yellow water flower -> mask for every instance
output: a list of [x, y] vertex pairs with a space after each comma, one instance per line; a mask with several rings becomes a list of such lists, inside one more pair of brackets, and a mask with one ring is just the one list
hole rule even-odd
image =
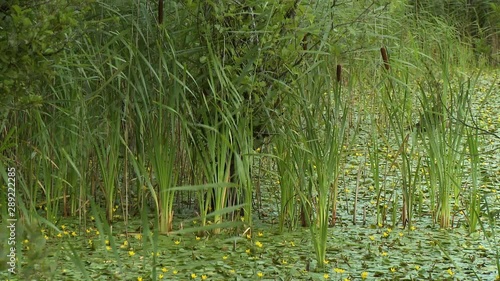
[[261, 242], [257, 241], [256, 240], [255, 244], [257, 247], [262, 248], [263, 246], [263, 244]]
[[174, 241], [175, 246], [176, 245], [179, 245], [180, 244], [180, 240], [178, 240]]
[[329, 279], [329, 274], [326, 273], [323, 275], [324, 279]]
[[191, 276], [192, 279], [196, 279], [197, 275], [194, 273], [192, 273]]
[[159, 274], [158, 278], [161, 279], [165, 278], [164, 277], [164, 275], [163, 274]]
[[415, 268], [417, 271], [420, 270], [421, 267], [419, 265], [415, 265]]
[[246, 252], [248, 254], [250, 254], [251, 250], [250, 249], [246, 249], [245, 253]]
[[228, 256], [226, 255], [222, 257], [223, 260], [227, 260], [228, 258]]
[[392, 273], [396, 272], [396, 268], [392, 267], [391, 266], [390, 270]]
[[369, 239], [372, 241], [376, 240], [374, 239], [376, 238], [372, 235], [373, 236], [369, 236]]
[[454, 275], [454, 273], [450, 267], [447, 271], [448, 274], [452, 276]]
[[137, 277], [137, 281], [143, 281], [143, 278], [141, 277]]
[[106, 246], [106, 250], [109, 251], [112, 249], [110, 246]]
[[258, 236], [261, 237], [263, 236], [263, 232], [258, 232]]
[[209, 277], [206, 275], [202, 275], [201, 278], [203, 280], [205, 280]]
[[342, 274], [346, 271], [344, 269], [338, 268], [334, 268], [334, 272], [341, 274]]
[[165, 267], [164, 267], [161, 269], [163, 271], [161, 272], [165, 272], [163, 273], [168, 272], [168, 269]]
[[134, 251], [129, 251], [128, 253], [130, 257], [131, 255], [131, 257], [135, 255], [135, 252]]
[[260, 279], [261, 278], [265, 275], [261, 272], [258, 272], [257, 275]]
[[178, 270], [174, 270], [173, 273], [174, 275], [178, 274]]
[[366, 272], [362, 272], [361, 275], [361, 277], [362, 279], [366, 279], [368, 276], [368, 272], [364, 271]]

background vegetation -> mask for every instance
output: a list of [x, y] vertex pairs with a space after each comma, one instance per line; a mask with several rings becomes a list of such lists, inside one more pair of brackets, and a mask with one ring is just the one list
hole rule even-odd
[[[494, 1], [245, 1], [49, 1], [0, 1], [0, 92], [0, 153], [2, 178], [8, 182], [7, 167], [16, 168], [18, 278], [45, 279], [157, 280], [174, 271], [182, 271], [181, 279], [264, 278], [293, 280], [304, 278], [361, 280], [369, 276], [385, 280], [405, 278], [461, 278], [494, 279], [500, 270], [496, 221], [498, 217], [497, 168], [498, 121], [490, 108], [498, 93], [500, 6]], [[424, 226], [434, 230], [458, 228], [443, 239], [431, 239], [431, 245], [450, 261], [452, 266], [434, 261], [405, 261], [404, 255], [388, 261], [386, 249], [415, 248], [419, 235], [411, 232]], [[469, 245], [483, 240], [481, 252], [466, 257], [480, 265], [460, 271], [454, 248], [443, 245], [447, 240]], [[262, 247], [266, 231], [290, 237], [283, 245], [304, 244], [293, 261], [283, 251]], [[360, 251], [370, 253], [360, 258], [364, 263], [345, 272], [351, 255], [342, 252], [350, 240], [363, 235], [370, 238]], [[232, 262], [207, 266], [206, 252], [223, 252]], [[105, 260], [120, 261], [124, 264], [103, 269], [87, 256], [94, 252]], [[189, 242], [219, 240], [227, 246], [212, 251], [210, 244], [192, 246]], [[7, 192], [1, 192], [2, 224], [7, 224]], [[357, 225], [348, 238], [328, 228], [352, 229], [346, 225]], [[3, 246], [0, 257], [2, 270], [8, 248]], [[133, 260], [136, 250], [144, 257], [138, 266]], [[45, 251], [51, 245], [62, 245], [62, 251]], [[460, 239], [461, 231], [479, 240]], [[307, 239], [292, 236], [305, 231]], [[167, 259], [166, 250], [176, 253]], [[389, 234], [399, 227], [399, 234]]]

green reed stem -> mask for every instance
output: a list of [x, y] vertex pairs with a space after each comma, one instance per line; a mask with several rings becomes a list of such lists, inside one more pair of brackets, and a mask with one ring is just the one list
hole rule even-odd
[[468, 210], [468, 227], [469, 233], [475, 232], [477, 228], [479, 220], [480, 207], [478, 187], [479, 187], [479, 161], [480, 163], [478, 144], [479, 144], [478, 137], [478, 131], [467, 130], [467, 142], [469, 150], [470, 163], [471, 167], [471, 187], [469, 203]]
[[437, 216], [439, 223], [442, 228], [449, 228], [451, 224], [452, 202], [455, 207], [459, 207], [459, 199], [464, 171], [464, 163], [465, 147], [463, 140], [467, 118], [467, 106], [470, 96], [470, 89], [463, 88], [463, 84], [456, 89], [452, 87], [448, 75], [447, 68], [443, 67], [443, 85], [435, 84], [431, 84], [431, 92], [428, 96], [422, 89], [421, 94], [421, 103], [424, 112], [421, 119], [423, 141], [429, 157], [429, 170], [431, 189], [432, 193], [437, 184], [436, 192], [437, 206], [431, 208]]

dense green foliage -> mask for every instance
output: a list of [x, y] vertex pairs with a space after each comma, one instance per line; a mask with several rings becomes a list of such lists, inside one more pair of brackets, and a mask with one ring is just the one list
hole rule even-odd
[[0, 16], [2, 24], [0, 31], [0, 88], [2, 95], [1, 108], [24, 108], [41, 103], [43, 99], [42, 94], [47, 83], [51, 83], [52, 79], [56, 73], [54, 69], [58, 64], [63, 51], [75, 46], [71, 44], [77, 36], [81, 36], [82, 32], [81, 26], [86, 24], [83, 16], [87, 11], [88, 7], [85, 1], [75, 1], [60, 0], [43, 2], [39, 1], [28, 2], [24, 1], [0, 1]]
[[[480, 187], [495, 184], [478, 163], [488, 157], [497, 134], [494, 122], [479, 114], [498, 90], [495, 72], [484, 85], [481, 70], [498, 64], [499, 6], [492, 1], [374, 1], [224, 1], [88, 1], [52, 0], [0, 2], [0, 138], [0, 174], [7, 184], [15, 176], [18, 225], [16, 236], [20, 278], [62, 279], [63, 274], [44, 258], [71, 260], [79, 273], [68, 277], [86, 279], [99, 275], [98, 269], [86, 270], [80, 257], [87, 250], [117, 261], [136, 254], [127, 239], [139, 236], [136, 248], [145, 258], [137, 275], [156, 281], [165, 260], [155, 254], [162, 246], [172, 250], [185, 236], [194, 233], [198, 239], [211, 239], [212, 234], [232, 235], [234, 264], [221, 264], [209, 271], [212, 278], [229, 278], [233, 266], [238, 268], [247, 256], [256, 263], [237, 276], [259, 278], [255, 271], [265, 269], [259, 259], [275, 252], [263, 250], [255, 229], [277, 222], [280, 235], [306, 226], [308, 230], [305, 246], [315, 250], [294, 261], [304, 272], [289, 272], [292, 277], [328, 278], [329, 261], [342, 262], [331, 256], [330, 227], [362, 222], [383, 235], [380, 244], [367, 243], [366, 261], [374, 264], [387, 248], [406, 243], [401, 233], [389, 244], [384, 242], [393, 227], [415, 230], [415, 225], [448, 229], [462, 222], [469, 234], [484, 234], [492, 250], [497, 246], [495, 214], [499, 197]], [[89, 239], [66, 244], [72, 251], [61, 251], [55, 257], [43, 248], [58, 238], [84, 236]], [[1, 192], [2, 227], [7, 223], [8, 194]], [[396, 273], [395, 266], [384, 260], [384, 266], [391, 265], [387, 279], [409, 277]], [[349, 277], [362, 278], [361, 271], [384, 275], [365, 265]], [[121, 265], [107, 271], [118, 278], [129, 269]], [[71, 233], [61, 221], [71, 221], [82, 233]], [[495, 257], [498, 275], [500, 253], [491, 251], [480, 258]], [[193, 269], [204, 261], [193, 248]], [[243, 238], [249, 238], [248, 251], [237, 245]], [[271, 256], [272, 263], [283, 264], [281, 256]], [[0, 260], [3, 268], [6, 248], [2, 246]], [[174, 243], [160, 234], [177, 235]], [[422, 264], [431, 277], [435, 269]], [[123, 234], [127, 242], [116, 244]], [[409, 274], [422, 279], [424, 273]]]
[[477, 53], [485, 55], [494, 60], [493, 63], [498, 64], [499, 41], [500, 19], [500, 5], [498, 1], [490, 0], [477, 1], [465, 0], [442, 0], [438, 1], [422, 0], [411, 0], [410, 4], [416, 17], [425, 18], [433, 17], [438, 17], [457, 29], [458, 35], [462, 36], [463, 40], [470, 41]]

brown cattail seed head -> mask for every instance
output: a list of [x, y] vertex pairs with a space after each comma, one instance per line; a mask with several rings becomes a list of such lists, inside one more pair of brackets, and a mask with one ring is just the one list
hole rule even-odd
[[163, 5], [164, 0], [158, 0], [158, 23], [160, 26], [163, 22], [164, 14], [164, 10]]
[[386, 70], [390, 70], [389, 60], [386, 48], [384, 47], [383, 47], [380, 49], [384, 64], [384, 66]]

